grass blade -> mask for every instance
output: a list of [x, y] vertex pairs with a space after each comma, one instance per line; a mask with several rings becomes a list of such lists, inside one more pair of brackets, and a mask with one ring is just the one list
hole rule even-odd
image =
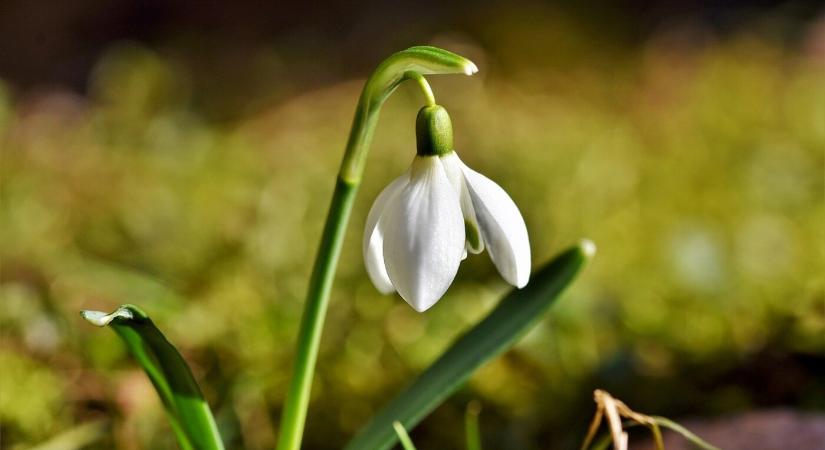
[[344, 450], [387, 450], [397, 443], [397, 437], [392, 431], [392, 424], [396, 420], [408, 429], [412, 428], [449, 396], [483, 364], [507, 350], [528, 330], [541, 319], [542, 315], [573, 280], [584, 265], [595, 253], [595, 246], [588, 240], [563, 252], [533, 275], [531, 282], [522, 290], [512, 290], [489, 315], [460, 338], [409, 386], [386, 406], [350, 441]]
[[[664, 417], [658, 416], [650, 416], [654, 423], [657, 427], [666, 428], [679, 434], [691, 443], [695, 448], [703, 450], [721, 450], [721, 449], [705, 441], [681, 425]], [[612, 435], [608, 432], [603, 434], [601, 438], [591, 447], [587, 447], [591, 450], [606, 450], [609, 446], [612, 440]], [[657, 430], [653, 432], [654, 444], [659, 447], [664, 448], [661, 432]], [[639, 422], [628, 421], [622, 425], [625, 429], [642, 426]]]
[[659, 426], [669, 429], [681, 435], [698, 448], [704, 450], [720, 450], [719, 448], [705, 441], [681, 425], [667, 418], [658, 416], [654, 416], [652, 417]]
[[417, 450], [402, 424], [397, 421], [393, 422], [393, 427], [402, 446], [404, 450]]
[[224, 449], [214, 418], [188, 366], [176, 349], [165, 337], [144, 312], [132, 305], [123, 305], [111, 314], [95, 311], [82, 311], [80, 315], [93, 324], [99, 326], [109, 326], [118, 334], [134, 357], [142, 367], [156, 389], [167, 412], [173, 429], [183, 450], [220, 450]]
[[87, 447], [99, 440], [105, 435], [108, 427], [108, 422], [101, 420], [97, 420], [84, 423], [61, 433], [38, 445], [32, 447], [28, 447], [27, 450], [79, 450]]

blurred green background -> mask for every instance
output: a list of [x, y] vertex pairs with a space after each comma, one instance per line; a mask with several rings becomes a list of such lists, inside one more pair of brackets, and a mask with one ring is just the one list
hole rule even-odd
[[[528, 224], [535, 266], [584, 236], [597, 242], [598, 257], [541, 325], [505, 356], [488, 365], [411, 434], [421, 449], [463, 449], [462, 416], [467, 401], [480, 400], [485, 444], [490, 449], [577, 448], [593, 410], [592, 389], [602, 386], [637, 410], [677, 418], [720, 417], [770, 407], [825, 414], [825, 17], [820, 7], [804, 3], [691, 3], [647, 2], [520, 4], [504, 2], [347, 5], [337, 1], [324, 8], [277, 5], [241, 6], [151, 2], [129, 9], [88, 0], [51, 8], [44, 2], [6, 1], [0, 21], [0, 152], [2, 286], [0, 290], [0, 448], [20, 450], [63, 436], [55, 448], [71, 449], [88, 436], [93, 449], [174, 449], [176, 445], [153, 389], [113, 333], [88, 326], [78, 315], [80, 309], [112, 310], [122, 303], [139, 304], [185, 355], [210, 400], [230, 449], [273, 447], [310, 267], [360, 87], [373, 66], [391, 52], [416, 44], [435, 44], [472, 58], [482, 70], [475, 77], [430, 77], [437, 98], [453, 115], [457, 150], [466, 163], [504, 186], [520, 207]], [[402, 86], [384, 108], [347, 237], [322, 344], [304, 448], [336, 449], [459, 334], [484, 315], [507, 289], [485, 254], [468, 258], [445, 298], [426, 314], [417, 314], [396, 296], [379, 296], [368, 280], [359, 253], [363, 221], [376, 194], [407, 167], [414, 153], [414, 117], [423, 100], [413, 86]]]

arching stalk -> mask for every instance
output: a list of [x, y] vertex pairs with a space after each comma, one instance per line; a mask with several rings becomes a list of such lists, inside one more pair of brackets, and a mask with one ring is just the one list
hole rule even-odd
[[391, 93], [406, 79], [415, 79], [422, 88], [428, 102], [434, 102], [431, 91], [422, 75], [460, 73], [471, 75], [477, 71], [476, 66], [466, 58], [438, 48], [423, 46], [410, 48], [392, 55], [380, 64], [367, 81], [361, 94], [336, 184], [310, 281], [299, 332], [294, 366], [282, 418], [278, 443], [278, 450], [299, 450], [301, 443], [310, 395], [312, 380], [331, 288], [346, 228], [356, 193], [361, 180], [368, 151], [381, 108]]

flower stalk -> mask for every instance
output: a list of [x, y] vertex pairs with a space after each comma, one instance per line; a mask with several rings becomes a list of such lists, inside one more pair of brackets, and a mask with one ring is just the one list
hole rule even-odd
[[362, 176], [367, 155], [381, 108], [386, 100], [403, 81], [410, 79], [416, 81], [424, 94], [428, 105], [435, 105], [435, 98], [423, 75], [436, 74], [462, 74], [471, 75], [478, 70], [472, 62], [458, 55], [438, 48], [422, 46], [408, 49], [394, 54], [381, 63], [366, 82], [360, 97], [330, 206], [310, 280], [298, 337], [293, 371], [282, 416], [277, 450], [298, 450], [301, 445], [315, 366], [334, 276], [341, 250], [343, 239], [354, 201]]
[[414, 80], [418, 85], [425, 97], [426, 105], [429, 106], [435, 106], [436, 104], [434, 95], [432, 90], [429, 84], [424, 76], [417, 72], [412, 71], [405, 73], [405, 79]]

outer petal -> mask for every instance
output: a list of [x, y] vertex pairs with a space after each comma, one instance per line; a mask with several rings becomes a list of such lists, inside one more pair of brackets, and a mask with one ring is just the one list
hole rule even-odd
[[397, 196], [409, 182], [410, 176], [408, 171], [405, 174], [395, 180], [380, 193], [374, 202], [367, 217], [362, 248], [365, 265], [370, 279], [376, 288], [383, 294], [389, 294], [395, 291], [387, 273], [385, 266], [383, 252], [383, 236], [381, 220], [388, 206]]
[[384, 257], [389, 278], [401, 296], [415, 309], [421, 313], [439, 300], [452, 282], [457, 272], [464, 249], [464, 225], [458, 198], [437, 156], [424, 157], [416, 157], [411, 168], [410, 182], [389, 205], [381, 221], [381, 228], [384, 233]]
[[529, 241], [525, 223], [516, 205], [503, 189], [493, 181], [464, 165], [462, 168], [467, 186], [473, 203], [483, 239], [493, 262], [504, 279], [509, 283], [519, 288], [523, 287], [528, 283], [531, 267], [531, 259]]
[[481, 253], [484, 249], [484, 243], [480, 235], [480, 230], [472, 202], [465, 180], [462, 168], [466, 167], [454, 151], [445, 155], [441, 156], [441, 161], [449, 179], [455, 190], [459, 193], [462, 213], [464, 218], [465, 224], [466, 250], [474, 254]]

